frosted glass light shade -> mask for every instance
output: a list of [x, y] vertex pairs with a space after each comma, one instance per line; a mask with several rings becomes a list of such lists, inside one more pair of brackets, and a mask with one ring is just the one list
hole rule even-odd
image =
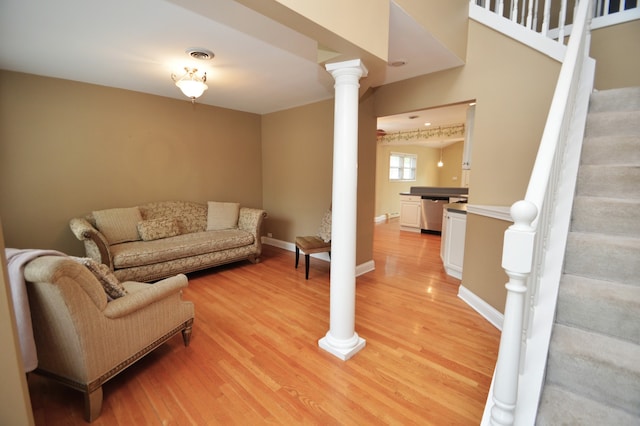
[[197, 98], [201, 96], [208, 87], [204, 82], [195, 80], [181, 80], [176, 82], [176, 86], [178, 86], [184, 95], [190, 98]]

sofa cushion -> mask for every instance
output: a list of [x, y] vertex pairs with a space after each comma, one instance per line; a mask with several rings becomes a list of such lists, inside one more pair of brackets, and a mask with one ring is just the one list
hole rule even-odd
[[215, 202], [210, 201], [208, 204], [207, 227], [208, 231], [214, 230], [231, 229], [237, 228], [238, 224], [239, 208], [240, 208], [239, 203]]
[[105, 291], [108, 299], [111, 300], [121, 297], [127, 294], [127, 290], [122, 285], [118, 279], [112, 272], [107, 265], [101, 264], [90, 258], [86, 257], [69, 257], [74, 260], [86, 266], [89, 271], [93, 273], [93, 274], [100, 283]]
[[143, 241], [148, 241], [175, 236], [180, 234], [179, 220], [175, 217], [168, 217], [164, 218], [159, 218], [140, 221], [137, 225], [137, 229], [140, 236]]
[[190, 202], [184, 201], [162, 201], [140, 205], [139, 207], [143, 220], [161, 218], [174, 217], [178, 219], [180, 226], [180, 233], [183, 234], [206, 231], [207, 222], [207, 205], [203, 203]]
[[138, 207], [132, 207], [130, 208], [118, 208], [95, 211], [92, 213], [98, 229], [105, 237], [110, 244], [116, 244], [131, 241], [136, 241], [140, 239], [137, 227], [138, 222], [142, 220]]
[[113, 258], [114, 265], [116, 269], [147, 265], [208, 253], [245, 246], [253, 244], [255, 240], [252, 233], [238, 229], [207, 231], [179, 235], [151, 241], [140, 241], [130, 242], [114, 245], [110, 247]]

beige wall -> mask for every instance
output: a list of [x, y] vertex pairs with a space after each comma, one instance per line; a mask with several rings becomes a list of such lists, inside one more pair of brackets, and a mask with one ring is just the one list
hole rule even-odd
[[[322, 216], [332, 201], [333, 145], [333, 124], [334, 100], [321, 102], [264, 115], [262, 121], [263, 185], [264, 208], [270, 213], [265, 225], [265, 233], [269, 233], [277, 240], [293, 243], [297, 235], [314, 235], [320, 224]], [[359, 111], [358, 183], [357, 242], [356, 260], [358, 264], [372, 260], [373, 223], [375, 192], [375, 167], [376, 163], [375, 140], [376, 118], [373, 111], [373, 99], [368, 95], [360, 102]]]
[[357, 238], [356, 265], [373, 260], [373, 242], [375, 203], [376, 169], [376, 138], [377, 120], [374, 107], [374, 99], [370, 90], [360, 101], [359, 110], [358, 164]]
[[[382, 116], [451, 104], [473, 99], [477, 99], [472, 156], [472, 183], [470, 189], [470, 202], [478, 204], [509, 205], [523, 196], [531, 169], [559, 70], [559, 64], [553, 60], [497, 33], [471, 20], [469, 25], [468, 54], [465, 66], [383, 86], [376, 90], [376, 114]], [[531, 85], [523, 85], [522, 81], [531, 81]]]
[[0, 343], [2, 347], [0, 351], [0, 377], [2, 377], [2, 386], [0, 386], [0, 425], [33, 425], [34, 422], [23, 363], [20, 351], [15, 319], [9, 286], [7, 266], [3, 234], [2, 221], [0, 221]]
[[[436, 171], [438, 178], [436, 186], [449, 187], [458, 187], [462, 186], [462, 158], [464, 146], [464, 142], [460, 141], [446, 147], [442, 150], [443, 168], [436, 168]], [[436, 150], [439, 159], [440, 150]]]
[[[318, 2], [303, 0], [275, 0], [330, 31], [351, 42], [385, 61], [387, 60], [389, 33], [389, 0], [351, 0], [347, 2], [343, 0], [325, 0]], [[354, 25], [354, 19], [357, 15], [357, 25]]]
[[596, 59], [595, 89], [604, 90], [614, 88], [640, 86], [640, 19], [630, 22], [609, 27], [598, 29], [592, 32], [590, 56]]
[[[467, 237], [465, 243], [465, 251], [463, 269], [462, 285], [481, 298], [487, 303], [500, 312], [504, 312], [504, 307], [506, 299], [506, 291], [504, 287], [509, 279], [501, 266], [504, 231], [513, 223], [474, 214], [467, 214]], [[471, 230], [471, 238], [468, 237]]]
[[262, 207], [261, 116], [156, 96], [69, 81], [0, 71], [0, 212], [4, 225], [7, 246], [22, 248], [51, 248], [77, 255], [83, 254], [83, 245], [73, 237], [68, 225], [69, 219], [97, 209], [131, 206], [155, 200], [236, 201], [245, 206]]
[[[392, 146], [378, 144], [376, 166], [375, 217], [398, 214], [400, 210], [400, 199], [399, 194], [403, 192], [409, 192], [411, 186], [461, 186], [461, 179], [463, 142], [457, 142], [444, 148], [442, 153], [444, 166], [440, 168], [436, 167], [440, 157], [440, 149], [415, 145], [404, 145]], [[416, 181], [406, 182], [389, 182], [389, 156], [393, 152], [416, 154], [418, 159]]]
[[296, 235], [313, 235], [317, 231], [324, 213], [331, 205], [332, 197], [333, 125], [333, 99], [322, 102], [264, 115], [262, 119], [263, 185], [264, 208], [269, 212], [269, 218], [265, 225], [265, 231], [272, 234], [272, 238], [293, 243]]
[[[477, 100], [475, 119], [469, 202], [475, 204], [509, 206], [524, 195], [560, 67], [557, 62], [470, 20], [466, 66], [380, 87], [376, 93], [376, 112], [380, 116], [450, 104], [473, 99]], [[499, 257], [485, 258], [485, 252], [492, 253], [502, 249], [503, 230], [488, 231], [481, 219], [470, 214], [467, 227], [463, 284], [476, 295], [500, 309], [497, 302], [505, 298], [504, 279], [495, 280], [502, 270]]]
[[394, 0], [398, 5], [411, 16], [451, 51], [460, 58], [464, 60], [466, 56], [467, 44], [468, 14], [469, 4], [468, 0]]

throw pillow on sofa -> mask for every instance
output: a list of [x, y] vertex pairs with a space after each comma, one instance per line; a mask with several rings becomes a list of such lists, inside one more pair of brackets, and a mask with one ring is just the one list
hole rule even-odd
[[171, 237], [181, 234], [179, 220], [174, 217], [163, 217], [161, 218], [149, 219], [138, 222], [137, 227], [138, 233], [143, 241], [148, 241]]
[[114, 300], [127, 294], [127, 290], [122, 285], [115, 275], [113, 274], [108, 266], [97, 262], [90, 258], [72, 257], [70, 258], [86, 266], [88, 270], [94, 274], [102, 286], [109, 300]]
[[110, 244], [114, 244], [131, 241], [136, 241], [140, 239], [137, 227], [138, 222], [142, 220], [138, 207], [132, 207], [130, 208], [118, 208], [95, 211], [92, 213], [98, 229], [105, 237]]
[[233, 229], [238, 227], [238, 220], [240, 207], [239, 203], [219, 202], [212, 202], [208, 202], [207, 230], [214, 230]]

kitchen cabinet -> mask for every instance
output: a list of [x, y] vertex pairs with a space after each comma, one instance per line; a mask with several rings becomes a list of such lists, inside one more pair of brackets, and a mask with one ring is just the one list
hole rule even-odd
[[466, 214], [461, 212], [445, 208], [443, 216], [443, 229], [441, 243], [441, 257], [447, 274], [456, 278], [462, 279], [466, 225]]
[[421, 204], [421, 196], [417, 195], [400, 195], [400, 226], [402, 230], [416, 232], [420, 232]]

